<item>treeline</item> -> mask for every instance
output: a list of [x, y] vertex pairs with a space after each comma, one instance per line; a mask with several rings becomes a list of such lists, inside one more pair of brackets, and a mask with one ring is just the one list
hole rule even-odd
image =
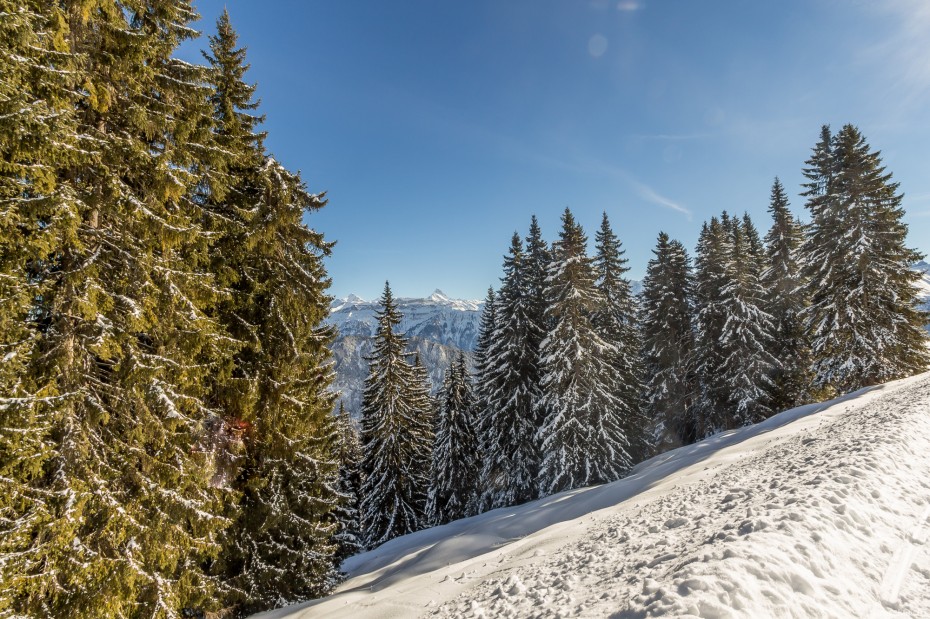
[[0, 0], [0, 347], [0, 617], [166, 618], [240, 615], [325, 594], [335, 582], [341, 531], [337, 521], [346, 497], [338, 490], [341, 450], [330, 385], [327, 277], [322, 261], [332, 245], [302, 222], [305, 215], [324, 207], [324, 196], [309, 193], [300, 176], [275, 161], [266, 150], [254, 87], [245, 81], [246, 61], [226, 14], [220, 18], [201, 67], [171, 57], [180, 43], [198, 36], [188, 25], [197, 17], [186, 0], [58, 2]]
[[564, 211], [559, 239], [548, 245], [534, 216], [526, 239], [515, 233], [504, 261], [500, 289], [489, 289], [471, 372], [462, 357], [450, 368], [436, 402], [430, 403], [423, 375], [404, 357], [405, 338], [394, 330], [400, 321], [389, 286], [385, 288], [362, 411], [360, 468], [347, 467], [361, 478], [359, 510], [347, 527], [359, 530], [362, 548], [373, 547], [396, 536], [495, 508], [518, 504], [567, 489], [616, 480], [643, 458], [729, 429], [756, 423], [779, 411], [924, 371], [930, 362], [924, 326], [929, 317], [917, 309], [917, 273], [909, 267], [921, 257], [907, 246], [899, 189], [856, 127], [847, 124], [835, 137], [826, 125], [805, 169], [804, 194], [811, 221], [803, 225], [791, 213], [785, 188], [775, 179], [770, 200], [771, 227], [763, 240], [750, 217], [722, 213], [702, 225], [693, 265], [685, 246], [660, 232], [639, 296], [632, 295], [623, 248], [605, 213], [590, 256], [587, 237], [569, 209]]

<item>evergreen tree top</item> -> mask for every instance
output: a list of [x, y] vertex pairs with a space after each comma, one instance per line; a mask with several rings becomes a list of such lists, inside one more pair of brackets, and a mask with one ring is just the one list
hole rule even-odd
[[226, 8], [216, 22], [217, 34], [208, 37], [212, 54], [205, 51], [201, 52], [214, 71], [214, 91], [211, 96], [211, 100], [214, 105], [218, 133], [225, 136], [252, 140], [259, 149], [266, 133], [256, 133], [256, 127], [264, 121], [264, 116], [250, 114], [246, 111], [258, 109], [261, 101], [253, 99], [258, 85], [245, 83], [244, 77], [250, 66], [246, 61], [247, 48], [237, 48], [238, 36], [231, 23], [228, 11]]

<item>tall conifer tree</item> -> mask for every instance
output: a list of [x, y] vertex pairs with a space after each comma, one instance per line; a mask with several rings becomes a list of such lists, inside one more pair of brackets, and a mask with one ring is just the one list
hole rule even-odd
[[922, 329], [927, 317], [917, 310], [915, 282], [919, 275], [909, 268], [921, 256], [914, 250], [906, 247], [907, 226], [903, 222], [902, 195], [898, 193], [898, 185], [882, 165], [879, 153], [873, 151], [855, 126], [847, 125], [827, 144], [829, 133], [826, 127], [805, 174], [808, 178], [808, 205], [813, 219], [804, 246], [806, 275], [809, 279], [810, 309], [804, 314], [811, 339], [817, 385], [842, 393], [919, 372], [927, 367], [926, 334]]
[[0, 616], [31, 613], [42, 604], [46, 584], [54, 585], [54, 555], [56, 543], [69, 542], [65, 533], [58, 538], [47, 535], [59, 513], [55, 510], [67, 497], [50, 495], [47, 477], [53, 473], [55, 464], [54, 435], [59, 408], [56, 404], [57, 392], [38, 388], [46, 381], [32, 374], [30, 365], [50, 316], [42, 304], [55, 280], [50, 274], [66, 231], [77, 227], [71, 187], [57, 181], [58, 170], [88, 159], [76, 130], [75, 89], [79, 81], [76, 69], [78, 59], [70, 53], [66, 15], [61, 8], [40, 2], [15, 2], [4, 0], [0, 2], [0, 152], [0, 286], [0, 428], [0, 567]]
[[215, 149], [223, 154], [208, 175], [211, 184], [206, 207], [219, 237], [210, 256], [216, 279], [232, 290], [228, 301], [216, 305], [217, 319], [244, 344], [234, 355], [230, 378], [221, 381], [215, 397], [225, 412], [224, 425], [244, 435], [245, 452], [232, 487], [242, 494], [235, 524], [226, 532], [222, 564], [233, 587], [243, 595], [242, 610], [250, 612], [325, 594], [335, 581], [333, 512], [338, 506], [335, 420], [330, 415], [334, 397], [326, 390], [332, 379], [328, 346], [334, 333], [321, 323], [328, 314], [327, 278], [322, 261], [333, 245], [303, 223], [305, 215], [325, 206], [323, 197], [308, 193], [302, 180], [265, 153], [262, 134], [256, 130], [261, 117], [255, 116], [254, 86], [244, 83], [245, 50], [236, 46], [236, 35], [225, 11], [217, 23], [217, 36], [211, 37], [210, 74], [215, 130]]
[[646, 400], [652, 422], [653, 445], [661, 452], [697, 440], [695, 424], [690, 416], [695, 387], [692, 368], [694, 341], [692, 322], [693, 284], [689, 257], [683, 245], [661, 232], [646, 271], [641, 299], [641, 325], [646, 382]]
[[596, 285], [597, 272], [586, 251], [587, 237], [567, 208], [562, 217], [563, 228], [553, 248], [553, 258], [550, 264], [547, 317], [552, 329], [542, 344], [543, 372], [541, 383], [546, 421], [538, 433], [542, 443], [543, 460], [540, 475], [540, 488], [544, 495], [568, 489], [617, 479], [631, 467], [630, 441], [624, 430], [623, 420], [619, 413], [624, 408], [617, 395], [620, 391], [611, 362], [618, 353], [616, 345], [601, 337], [593, 322], [594, 315], [605, 306], [604, 298]]
[[750, 219], [746, 215], [741, 222], [733, 218], [727, 249], [724, 286], [720, 291], [720, 306], [725, 319], [719, 338], [722, 360], [717, 378], [725, 390], [726, 403], [723, 418], [724, 428], [738, 427], [758, 422], [770, 415], [769, 395], [772, 384], [769, 376], [778, 363], [770, 354], [772, 329], [770, 316], [763, 310], [764, 292], [760, 283], [759, 256], [753, 254], [762, 250]]
[[476, 503], [477, 498], [480, 461], [474, 416], [474, 401], [464, 355], [460, 353], [447, 372], [440, 395], [440, 404], [435, 427], [435, 436], [432, 457], [432, 472], [427, 511], [430, 524], [439, 525], [470, 515]]
[[337, 460], [339, 464], [339, 475], [337, 487], [342, 499], [334, 514], [339, 530], [335, 537], [338, 548], [336, 554], [337, 564], [349, 557], [362, 551], [359, 503], [360, 499], [362, 450], [359, 433], [343, 404], [340, 402], [336, 418], [338, 438]]
[[363, 450], [361, 516], [365, 547], [372, 548], [391, 539], [420, 529], [424, 524], [425, 497], [430, 479], [424, 475], [423, 454], [429, 454], [431, 449], [429, 418], [423, 419], [415, 394], [415, 372], [406, 358], [406, 339], [395, 330], [402, 320], [387, 282], [380, 301], [382, 308], [377, 314], [378, 324], [363, 400], [361, 437]]
[[762, 285], [765, 292], [765, 309], [773, 318], [773, 339], [771, 351], [778, 363], [772, 377], [771, 407], [776, 413], [805, 403], [809, 396], [811, 380], [810, 369], [810, 352], [801, 316], [806, 304], [805, 292], [799, 260], [800, 247], [803, 241], [803, 229], [790, 212], [787, 193], [777, 177], [772, 186], [769, 210], [773, 223], [765, 239], [767, 264], [762, 274]]
[[482, 484], [484, 495], [482, 502], [490, 508], [519, 504], [536, 498], [539, 466], [539, 449], [536, 437], [536, 424], [539, 389], [538, 349], [534, 348], [541, 336], [531, 314], [533, 308], [527, 289], [527, 263], [520, 236], [514, 233], [508, 255], [504, 258], [504, 275], [501, 288], [496, 300], [495, 328], [486, 357], [487, 373], [484, 388], [487, 399], [487, 408], [484, 430]]
[[634, 460], [641, 460], [648, 451], [646, 434], [648, 422], [643, 410], [643, 395], [644, 391], [640, 336], [636, 319], [637, 306], [629, 280], [624, 276], [629, 270], [620, 239], [612, 229], [606, 212], [604, 211], [600, 228], [595, 236], [595, 255], [593, 263], [597, 277], [596, 285], [604, 301], [603, 307], [594, 313], [594, 324], [602, 338], [611, 343], [617, 349], [611, 360], [618, 390], [616, 394], [620, 408], [615, 413], [620, 417]]
[[25, 573], [30, 582], [11, 604], [18, 614], [51, 616], [172, 616], [184, 610], [217, 607], [217, 581], [200, 568], [220, 551], [216, 533], [225, 526], [218, 504], [222, 491], [212, 488], [213, 455], [199, 448], [210, 416], [205, 384], [229, 355], [229, 340], [204, 310], [222, 294], [206, 271], [208, 235], [204, 234], [202, 208], [193, 198], [204, 143], [209, 143], [210, 116], [201, 68], [171, 58], [176, 46], [196, 34], [188, 25], [196, 17], [188, 1], [140, 2], [130, 8], [106, 2], [93, 9], [63, 12], [47, 6], [33, 8], [44, 17], [57, 54], [50, 66], [72, 80], [70, 111], [50, 124], [70, 123], [73, 134], [55, 146], [61, 156], [43, 161], [45, 179], [60, 197], [54, 217], [35, 222], [54, 251], [40, 266], [43, 289], [31, 314], [42, 317], [30, 384], [41, 397], [35, 412], [49, 430], [44, 442], [52, 455], [33, 481], [52, 517], [26, 551], [34, 560]]
[[729, 217], [720, 218], [712, 217], [709, 223], [703, 223], [697, 246], [695, 284], [696, 326], [695, 357], [695, 369], [700, 392], [694, 403], [695, 410], [693, 416], [697, 430], [697, 438], [701, 439], [727, 426], [726, 413], [729, 400], [729, 388], [723, 379], [722, 368], [725, 358], [722, 342], [723, 329], [727, 319], [726, 310], [723, 305], [723, 289], [728, 284], [727, 265], [731, 254], [730, 243], [732, 226]]

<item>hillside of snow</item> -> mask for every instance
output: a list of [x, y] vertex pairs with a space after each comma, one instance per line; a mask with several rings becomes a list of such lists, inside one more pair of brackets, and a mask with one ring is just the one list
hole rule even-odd
[[264, 619], [439, 617], [751, 617], [930, 617], [930, 373], [853, 393], [837, 400], [786, 411], [758, 425], [724, 433], [653, 458], [619, 482], [559, 494], [521, 506], [497, 510], [396, 539], [372, 551], [348, 559], [343, 567], [350, 575], [333, 597], [259, 615]]

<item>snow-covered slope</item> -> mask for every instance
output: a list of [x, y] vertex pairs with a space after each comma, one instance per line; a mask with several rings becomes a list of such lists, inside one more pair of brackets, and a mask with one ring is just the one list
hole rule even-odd
[[668, 452], [638, 466], [629, 477], [611, 484], [567, 492], [518, 507], [501, 509], [399, 538], [344, 563], [350, 577], [333, 597], [261, 615], [266, 619], [329, 617], [584, 617], [866, 617], [930, 617], [930, 373], [783, 413], [755, 426], [723, 433], [697, 444]]
[[[476, 345], [483, 302], [452, 299], [437, 289], [431, 296], [422, 299], [408, 298], [397, 299], [398, 308], [404, 317], [398, 329], [409, 338], [411, 351], [418, 352], [435, 388], [439, 387], [444, 372], [459, 351], [471, 352]], [[363, 387], [368, 368], [366, 357], [370, 354], [377, 323], [375, 314], [381, 308], [377, 302], [368, 302], [354, 295], [332, 302], [328, 323], [338, 327], [339, 335], [332, 347], [336, 375], [333, 388], [342, 394], [341, 399], [350, 413], [357, 416], [360, 411]]]

